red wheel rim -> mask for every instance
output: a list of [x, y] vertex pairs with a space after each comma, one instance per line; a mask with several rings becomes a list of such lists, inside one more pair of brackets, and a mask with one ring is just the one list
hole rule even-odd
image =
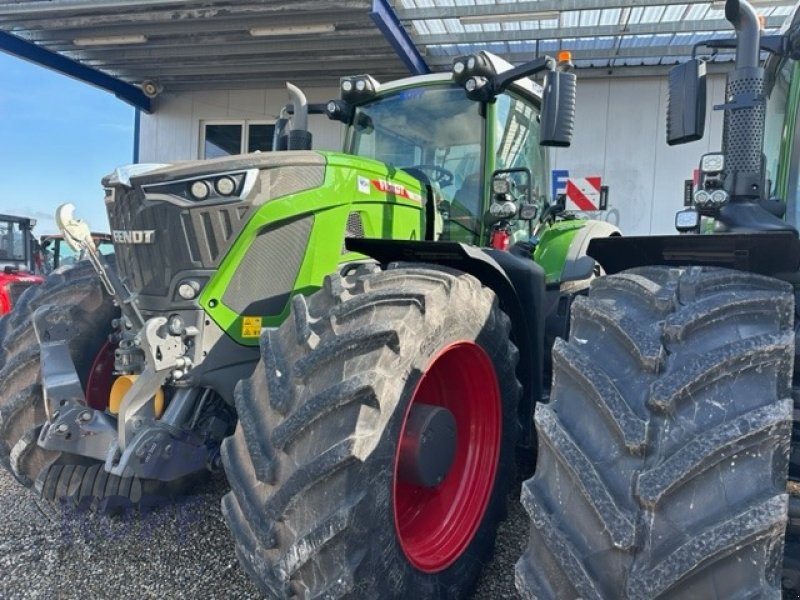
[[394, 524], [400, 545], [407, 559], [419, 570], [429, 573], [439, 572], [450, 566], [461, 556], [476, 534], [488, 506], [498, 467], [502, 426], [500, 394], [494, 367], [485, 351], [473, 342], [452, 343], [435, 356], [420, 380], [405, 413], [399, 441], [403, 440], [410, 410], [416, 402], [444, 407], [453, 413], [457, 426], [456, 453], [452, 467], [440, 485], [428, 489], [398, 479], [399, 442], [395, 456], [393, 483]]
[[115, 349], [115, 345], [107, 340], [101, 348], [94, 360], [88, 375], [85, 394], [87, 404], [92, 408], [99, 410], [105, 410], [108, 406], [110, 392], [114, 381]]

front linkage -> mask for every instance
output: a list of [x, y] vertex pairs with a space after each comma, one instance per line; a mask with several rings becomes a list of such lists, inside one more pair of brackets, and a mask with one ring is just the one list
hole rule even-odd
[[[57, 306], [43, 305], [34, 312], [33, 324], [40, 347], [43, 392], [48, 420], [42, 427], [38, 442], [44, 449], [86, 457], [103, 462], [107, 472], [123, 478], [134, 477], [151, 480], [174, 481], [207, 469], [219, 468], [219, 442], [229, 433], [233, 421], [232, 412], [214, 392], [182, 383], [187, 373], [198, 360], [201, 344], [195, 343], [200, 331], [194, 326], [186, 326], [181, 316], [144, 318], [137, 307], [135, 297], [97, 252], [86, 224], [72, 217], [73, 205], [64, 205], [57, 210], [57, 221], [66, 241], [73, 249], [85, 251], [105, 288], [123, 314], [112, 322], [113, 331], [109, 343], [114, 345], [114, 371], [118, 376], [110, 390], [108, 412], [89, 405], [67, 344], [77, 333]], [[164, 412], [164, 385], [169, 382], [175, 390], [168, 407]]]

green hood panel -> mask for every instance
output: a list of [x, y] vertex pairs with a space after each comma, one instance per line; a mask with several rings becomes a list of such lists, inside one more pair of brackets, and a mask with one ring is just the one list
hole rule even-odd
[[349, 252], [344, 247], [344, 237], [371, 237], [389, 239], [420, 239], [424, 234], [423, 191], [419, 182], [408, 174], [394, 170], [379, 162], [338, 153], [318, 153], [325, 161], [323, 182], [317, 187], [271, 199], [256, 209], [200, 296], [200, 304], [216, 322], [238, 343], [256, 345], [261, 327], [276, 327], [288, 316], [291, 296], [311, 293], [320, 287], [325, 276], [337, 270], [341, 264], [362, 259], [361, 255]]

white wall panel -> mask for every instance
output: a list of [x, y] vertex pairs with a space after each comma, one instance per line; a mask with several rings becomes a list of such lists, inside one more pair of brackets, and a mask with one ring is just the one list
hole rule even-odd
[[[199, 155], [200, 133], [201, 122], [212, 120], [233, 120], [274, 121], [281, 109], [289, 100], [285, 89], [255, 90], [214, 90], [161, 95], [157, 99], [155, 112], [151, 115], [142, 115], [140, 135], [140, 162], [168, 162], [197, 159]], [[312, 116], [309, 122], [314, 138], [314, 149], [338, 150], [341, 146], [341, 125], [324, 117]], [[305, 90], [310, 102], [322, 102], [338, 96], [338, 90], [334, 88], [313, 88]]]
[[674, 214], [683, 206], [683, 180], [690, 179], [702, 153], [721, 149], [722, 113], [711, 110], [711, 105], [722, 103], [724, 92], [724, 76], [709, 76], [708, 88], [709, 104], [705, 137], [700, 141], [670, 148], [666, 143], [666, 106], [667, 78], [645, 77], [628, 77], [579, 80], [575, 136], [571, 148], [557, 150], [554, 155], [554, 168], [569, 170], [572, 177], [600, 175], [610, 190], [609, 205], [605, 218], [620, 226], [624, 234], [637, 235], [674, 233]]

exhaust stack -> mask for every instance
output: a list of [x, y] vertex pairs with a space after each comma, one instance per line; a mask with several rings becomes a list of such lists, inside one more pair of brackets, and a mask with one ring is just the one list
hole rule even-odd
[[733, 201], [755, 201], [766, 198], [764, 167], [762, 155], [765, 121], [766, 73], [760, 64], [760, 28], [757, 14], [751, 5], [743, 0], [727, 0], [725, 7], [725, 16], [737, 31], [736, 68], [727, 76], [723, 139], [723, 152], [726, 159], [725, 186]]

